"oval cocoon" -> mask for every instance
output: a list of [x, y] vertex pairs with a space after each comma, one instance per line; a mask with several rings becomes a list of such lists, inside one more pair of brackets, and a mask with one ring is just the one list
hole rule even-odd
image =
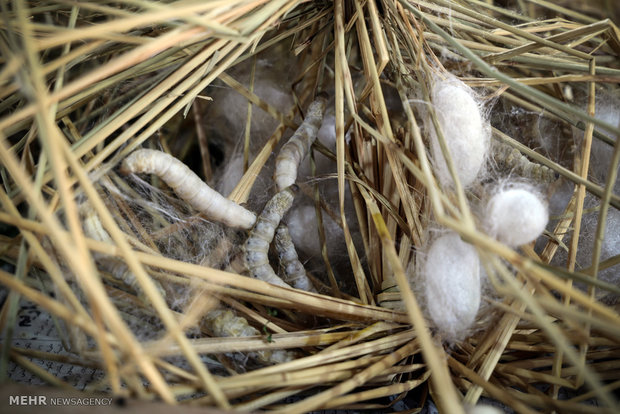
[[513, 247], [525, 244], [536, 240], [543, 232], [548, 222], [548, 212], [546, 204], [534, 190], [528, 186], [504, 189], [495, 194], [488, 203], [485, 220], [491, 236], [495, 237], [499, 241]]
[[481, 290], [480, 281], [480, 265], [478, 253], [473, 246], [461, 240], [459, 235], [453, 232], [441, 236], [432, 243], [428, 252], [422, 271], [427, 309], [429, 316], [442, 335], [443, 339], [453, 342], [463, 338], [474, 321], [480, 305]]
[[466, 414], [502, 414], [505, 412], [498, 408], [493, 406], [487, 405], [477, 405], [466, 410]]
[[[447, 80], [436, 82], [431, 92], [432, 101], [435, 109], [435, 113], [449, 152], [462, 185], [466, 187], [473, 183], [484, 163], [488, 150], [488, 134], [478, 105], [473, 96], [473, 90], [455, 77]], [[434, 127], [429, 119], [430, 130], [431, 153], [434, 161], [435, 171], [440, 183], [445, 186], [452, 186], [454, 182], [451, 176]]]

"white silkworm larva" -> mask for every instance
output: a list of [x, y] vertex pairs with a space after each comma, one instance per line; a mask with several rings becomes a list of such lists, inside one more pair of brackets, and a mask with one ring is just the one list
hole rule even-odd
[[[148, 304], [148, 299], [144, 293], [135, 276], [129, 269], [125, 263], [116, 258], [112, 258], [95, 255], [98, 264], [102, 270], [111, 274], [115, 279], [120, 281], [134, 290], [139, 298], [139, 299]], [[82, 223], [85, 235], [93, 239], [111, 244], [115, 243], [103, 227], [101, 222], [93, 208], [88, 204], [83, 204], [80, 209], [82, 217]], [[152, 280], [162, 297], [166, 298], [166, 292], [157, 280]]]
[[[135, 276], [124, 262], [116, 259], [108, 259], [110, 260], [101, 261], [100, 266], [103, 271], [107, 272], [117, 280], [121, 281], [135, 291], [139, 299], [145, 303], [149, 303], [149, 300], [143, 291]], [[157, 280], [153, 280], [156, 288], [162, 297], [166, 297], [166, 292]]]
[[[209, 312], [204, 318], [202, 322], [204, 327], [215, 337], [240, 337], [261, 336], [262, 334], [255, 328], [250, 325], [246, 319], [237, 315], [233, 310], [221, 306]], [[266, 363], [280, 363], [290, 361], [294, 359], [294, 353], [284, 350], [262, 350], [255, 353], [258, 359]]]
[[540, 183], [545, 184], [554, 182], [557, 178], [555, 171], [545, 166], [529, 160], [517, 149], [505, 144], [498, 142], [494, 144], [493, 153], [494, 158], [501, 167], [512, 170], [524, 178], [528, 178]]
[[380, 306], [386, 308], [399, 311], [405, 311], [405, 306], [402, 300], [400, 290], [394, 278], [392, 277], [388, 277], [384, 279], [381, 285], [381, 293], [376, 296]]
[[286, 225], [282, 223], [277, 227], [274, 239], [276, 251], [284, 274], [283, 278], [285, 282], [291, 284], [294, 288], [313, 292], [317, 292], [314, 286], [306, 273], [304, 266], [299, 260], [296, 250]]
[[195, 173], [179, 160], [168, 154], [160, 151], [147, 149], [139, 149], [130, 154], [123, 162], [121, 171], [125, 173], [150, 173], [158, 176], [171, 187], [178, 197], [189, 203], [191, 207], [205, 214], [208, 218], [222, 223], [230, 227], [248, 229], [252, 227], [256, 220], [255, 214], [232, 201], [227, 199], [204, 183]]
[[289, 210], [293, 203], [296, 186], [293, 185], [275, 194], [272, 198], [266, 205], [257, 219], [254, 227], [251, 231], [243, 249], [245, 263], [251, 277], [257, 278], [266, 282], [285, 287], [291, 287], [279, 277], [278, 277], [269, 263], [268, 256], [269, 246], [274, 237], [275, 230], [284, 215]]
[[289, 140], [281, 149], [276, 159], [276, 165], [274, 177], [277, 187], [279, 191], [290, 186], [296, 182], [298, 167], [307, 154], [312, 144], [316, 138], [323, 119], [324, 112], [327, 100], [327, 95], [322, 93], [310, 104], [304, 121]]

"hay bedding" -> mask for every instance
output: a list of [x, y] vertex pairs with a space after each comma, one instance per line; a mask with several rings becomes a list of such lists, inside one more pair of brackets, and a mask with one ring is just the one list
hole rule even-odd
[[[445, 1], [417, 2], [398, 1], [78, 2], [2, 1], [0, 95], [2, 239], [2, 346], [0, 376], [14, 380], [141, 399], [246, 411], [303, 412], [328, 409], [391, 410], [404, 397], [412, 409], [432, 401], [442, 412], [459, 413], [484, 400], [518, 412], [614, 412], [619, 381], [618, 242], [616, 178], [620, 156], [618, 98], [620, 40], [609, 1], [595, 11], [577, 3]], [[233, 228], [199, 212], [158, 175], [120, 175], [121, 162], [139, 146], [159, 150], [180, 160], [232, 203], [258, 215], [276, 192], [274, 169], [279, 148], [302, 124], [311, 102], [322, 92], [329, 97], [313, 149], [297, 169], [294, 203], [283, 219], [313, 292], [277, 286], [247, 276], [247, 231]], [[433, 241], [452, 231], [479, 256], [480, 299], [475, 319], [455, 337], [438, 325], [423, 282], [434, 272], [421, 272]], [[550, 222], [534, 243], [509, 248], [485, 232], [485, 206], [496, 187], [507, 180], [536, 187], [549, 204]], [[453, 160], [460, 162], [465, 152], [450, 153], [450, 138], [440, 125], [461, 115], [442, 112], [432, 99], [434, 84], [455, 77], [469, 86], [491, 139], [474, 180], [463, 186]], [[286, 276], [274, 245], [262, 256], [276, 276]], [[459, 293], [442, 272], [444, 298]], [[445, 249], [445, 257], [458, 263], [457, 249]]]

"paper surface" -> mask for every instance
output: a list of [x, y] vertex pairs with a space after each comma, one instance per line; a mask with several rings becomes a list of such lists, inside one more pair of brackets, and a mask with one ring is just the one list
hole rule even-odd
[[[58, 331], [50, 314], [42, 310], [37, 306], [21, 297], [20, 305], [14, 327], [11, 343], [13, 347], [46, 352], [53, 354], [76, 357], [76, 355], [68, 352], [63, 345]], [[101, 370], [65, 363], [26, 357], [28, 359], [56, 377], [79, 390], [84, 390], [86, 386], [102, 378], [104, 374]], [[31, 385], [44, 385], [46, 382], [10, 359], [8, 366], [8, 378], [15, 382]], [[8, 296], [8, 291], [0, 285], [0, 303], [4, 304]], [[0, 343], [4, 344], [6, 340], [6, 329], [0, 332]]]

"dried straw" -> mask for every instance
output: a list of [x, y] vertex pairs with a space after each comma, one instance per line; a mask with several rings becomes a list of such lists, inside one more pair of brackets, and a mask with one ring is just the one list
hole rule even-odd
[[[613, 192], [620, 161], [619, 127], [599, 118], [598, 94], [620, 83], [620, 30], [608, 16], [573, 2], [521, 1], [511, 10], [490, 1], [337, 0], [333, 2], [288, 0], [178, 1], [125, 0], [118, 3], [14, 0], [0, 3], [0, 177], [0, 222], [17, 230], [0, 235], [0, 259], [12, 267], [0, 271], [0, 284], [9, 295], [0, 312], [1, 339], [0, 378], [12, 377], [9, 368], [18, 365], [51, 385], [67, 389], [75, 386], [41, 367], [40, 360], [99, 369], [104, 375], [86, 389], [124, 396], [242, 411], [305, 412], [322, 409], [385, 409], [414, 389], [429, 395], [442, 412], [459, 413], [485, 396], [519, 412], [618, 412], [615, 392], [619, 384], [620, 316], [616, 307], [600, 301], [599, 290], [618, 296], [619, 287], [597, 276], [620, 261], [617, 255], [602, 261], [602, 243], [610, 208], [620, 209], [620, 198]], [[318, 92], [328, 90], [334, 95], [335, 153], [317, 141], [312, 158], [319, 153], [331, 160], [337, 173], [320, 177], [338, 183], [338, 207], [319, 190], [320, 179], [299, 184], [316, 207], [325, 274], [311, 274], [322, 294], [278, 287], [240, 275], [234, 263], [223, 265], [235, 243], [222, 243], [202, 265], [167, 256], [162, 241], [191, 235], [201, 216], [172, 222], [156, 201], [114, 172], [123, 158], [138, 146], [157, 146], [188, 160], [195, 141], [174, 133], [192, 124], [200, 154], [200, 169], [207, 181], [219, 173], [210, 162], [212, 140], [201, 122], [214, 82], [244, 98], [244, 174], [228, 198], [238, 203], [248, 203], [282, 138], [300, 124], [301, 115]], [[557, 126], [573, 159], [547, 154], [496, 122], [492, 137], [558, 174], [559, 180], [576, 188], [558, 221], [535, 245], [512, 250], [489, 237], [480, 228], [473, 203], [481, 193], [461, 187], [457, 177], [454, 190], [442, 188], [434, 177], [423, 120], [438, 124], [429, 96], [429, 80], [449, 70], [498, 107], [533, 113]], [[407, 273], [415, 251], [423, 251], [433, 228], [451, 228], [479, 250], [491, 285], [479, 323], [468, 339], [451, 346], [443, 344], [424, 314], [424, 299], [411, 289]], [[67, 352], [49, 352], [13, 345], [22, 298], [53, 317]], [[260, 59], [268, 54], [290, 60], [294, 81], [286, 87], [296, 104], [286, 109], [258, 94]], [[265, 335], [245, 337], [213, 337], [199, 325], [204, 314], [224, 303]], [[342, 226], [350, 279], [344, 283], [326, 243], [325, 213]], [[598, 205], [591, 266], [580, 268], [577, 258], [590, 196]], [[240, 366], [234, 355], [285, 351], [295, 356], [291, 361], [265, 366]], [[87, 202], [94, 209], [111, 241], [94, 240], [84, 233], [80, 207]], [[601, 142], [612, 154], [605, 183], [591, 177], [591, 151]], [[275, 120], [276, 127], [254, 155], [252, 117], [258, 112]], [[135, 278], [137, 291], [129, 291], [100, 266], [101, 259], [122, 263]], [[169, 291], [190, 290], [194, 296], [180, 309], [161, 295], [158, 285]], [[144, 339], [131, 330], [130, 320], [162, 331], [155, 339]], [[240, 66], [251, 67], [248, 83], [234, 75]], [[580, 91], [585, 104], [580, 107], [567, 94], [568, 89]], [[402, 302], [404, 313], [380, 306]], [[156, 223], [155, 232], [142, 221], [145, 213]], [[553, 257], [567, 249], [564, 263]], [[450, 169], [453, 165], [439, 134]], [[167, 190], [153, 178], [152, 186]]]

